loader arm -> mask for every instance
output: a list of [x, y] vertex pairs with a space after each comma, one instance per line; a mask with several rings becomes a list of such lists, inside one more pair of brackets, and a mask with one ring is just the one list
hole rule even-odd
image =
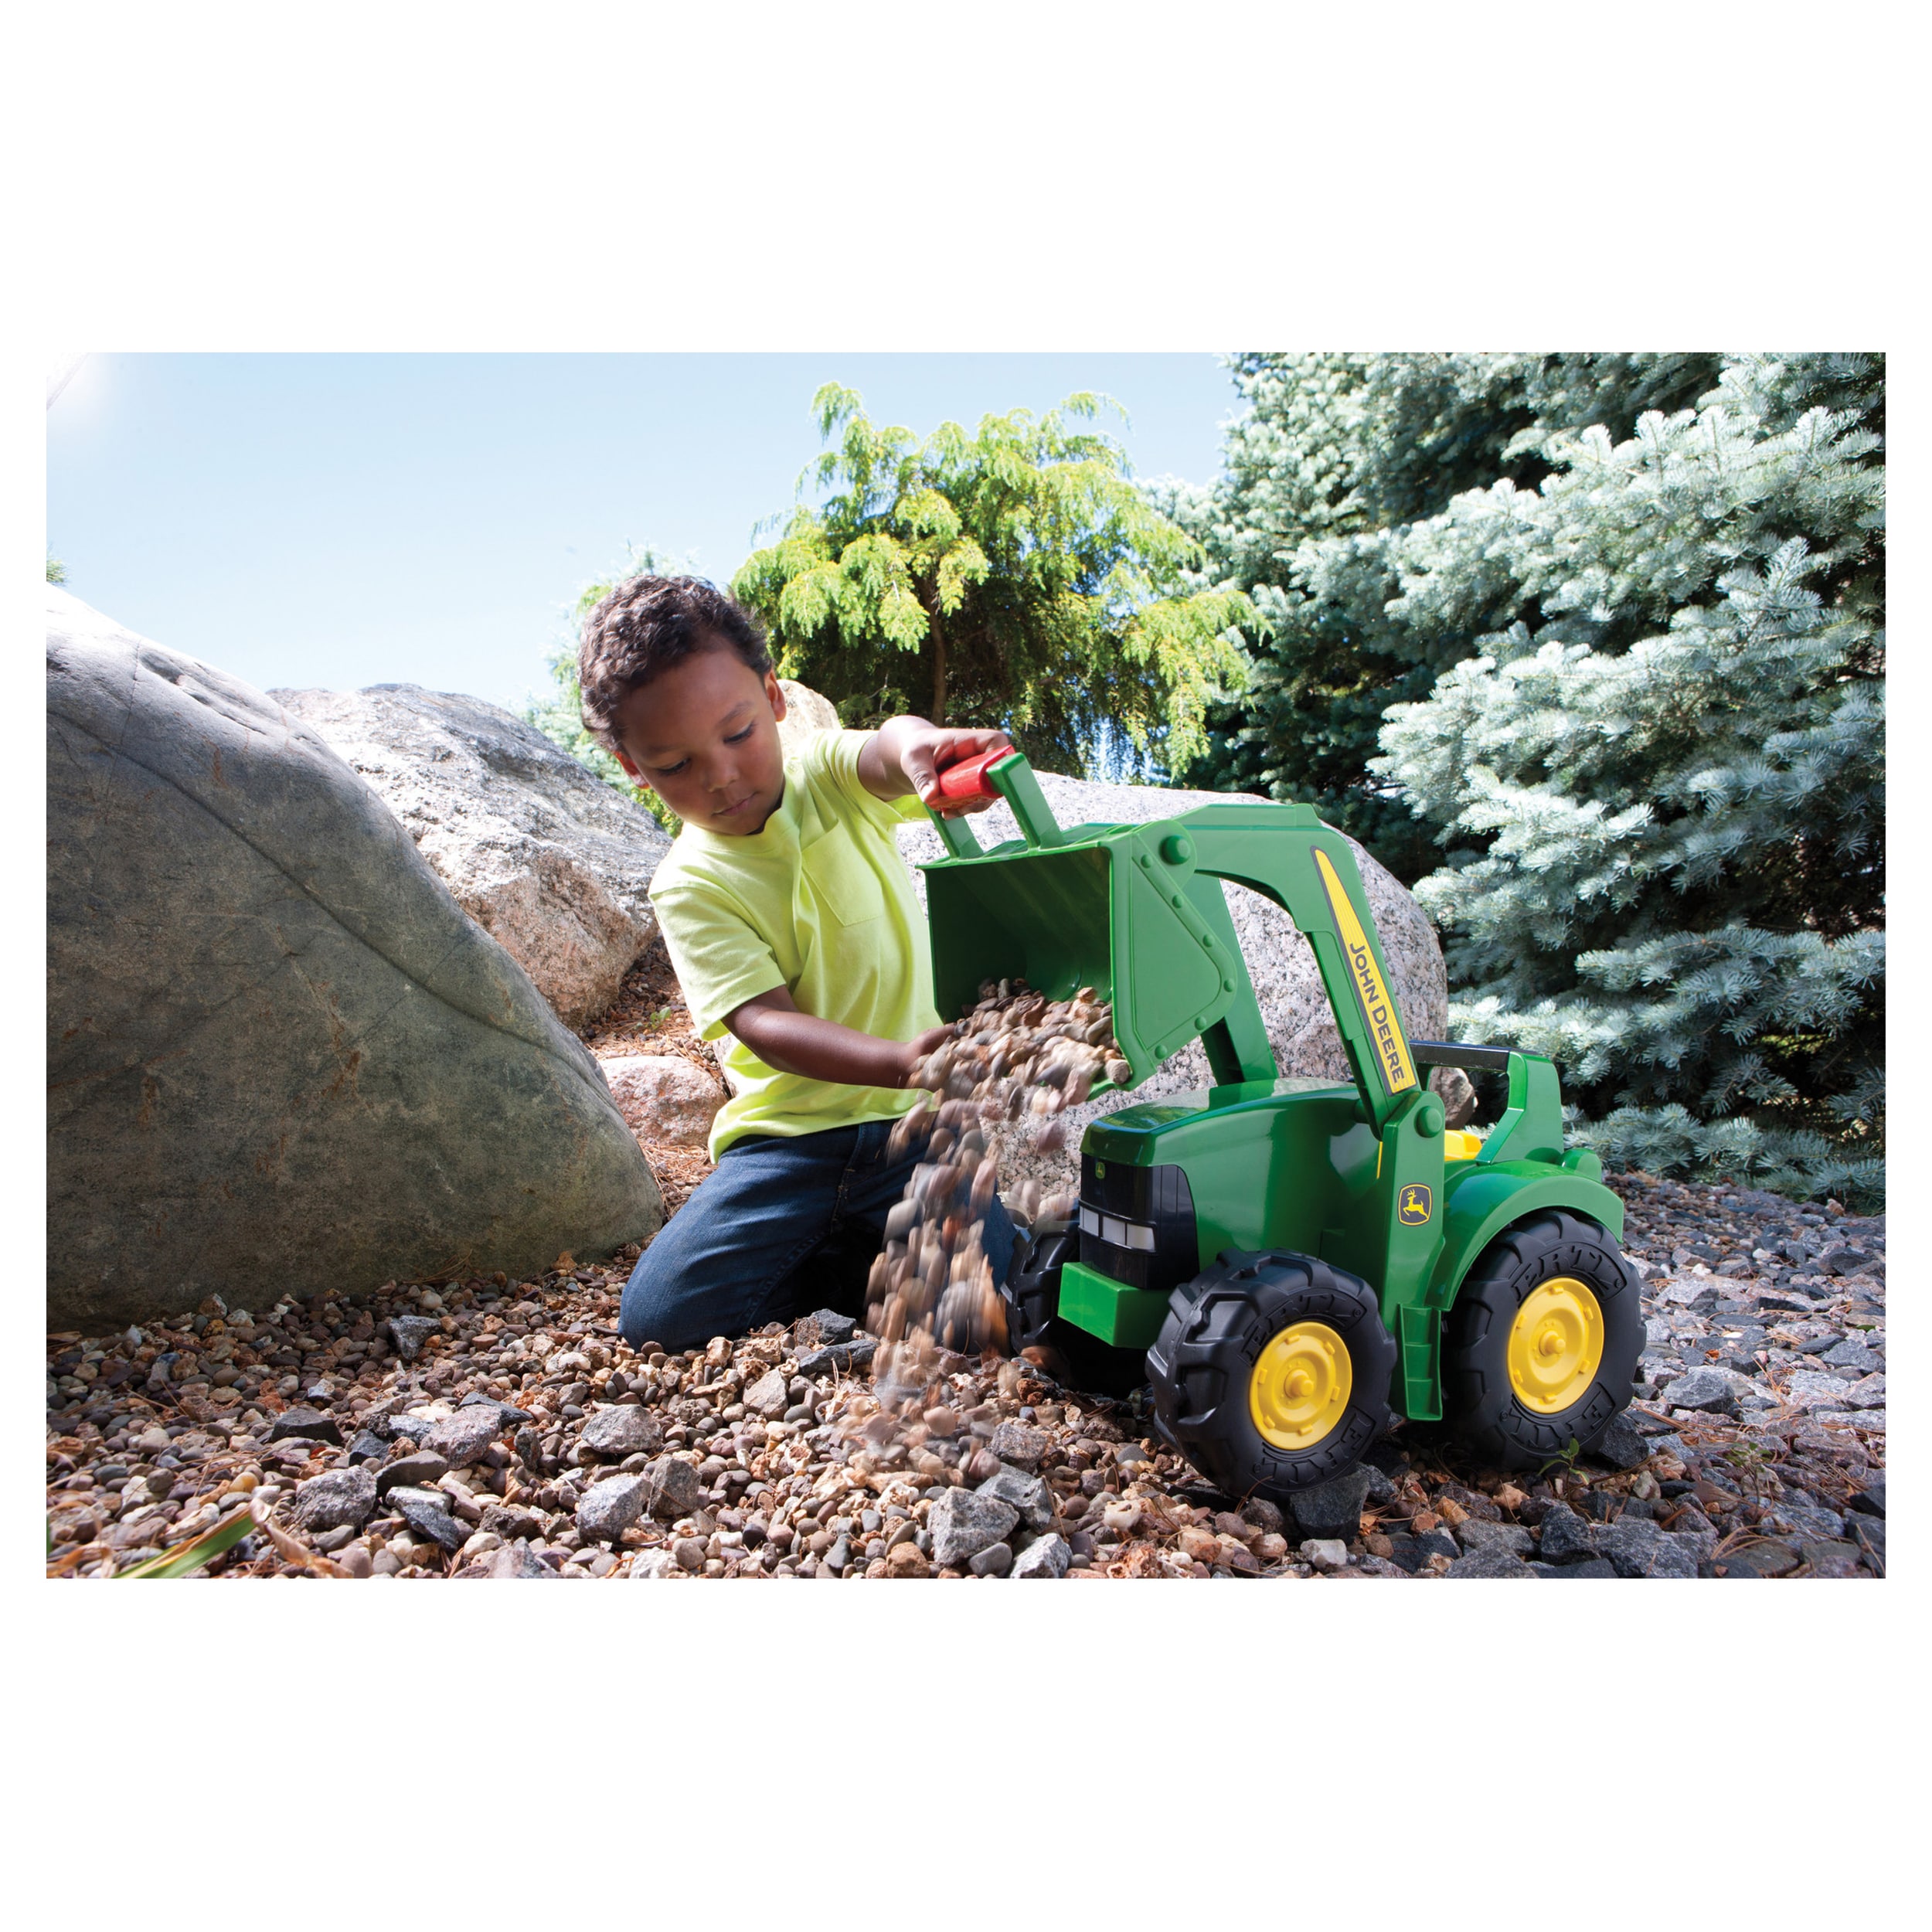
[[1311, 946], [1356, 1086], [1378, 1135], [1411, 1104], [1420, 1085], [1352, 849], [1344, 836], [1319, 822], [1311, 806], [1226, 804], [1201, 808], [1172, 821], [1181, 833], [1163, 842], [1162, 855], [1174, 870], [1206, 873], [1244, 886], [1281, 905]]

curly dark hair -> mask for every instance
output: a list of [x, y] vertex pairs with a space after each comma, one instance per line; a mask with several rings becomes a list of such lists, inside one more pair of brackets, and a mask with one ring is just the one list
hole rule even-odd
[[607, 748], [615, 750], [617, 707], [628, 694], [689, 657], [705, 651], [729, 648], [757, 673], [770, 672], [773, 663], [759, 619], [714, 585], [700, 578], [644, 574], [619, 583], [592, 609], [583, 622], [578, 660], [581, 715], [584, 727]]

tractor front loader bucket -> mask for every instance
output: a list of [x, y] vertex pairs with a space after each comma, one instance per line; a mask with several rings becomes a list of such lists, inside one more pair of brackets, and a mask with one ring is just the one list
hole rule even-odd
[[1136, 1083], [1197, 1036], [1205, 1037], [1217, 1080], [1272, 1079], [1276, 1070], [1219, 882], [1208, 873], [1178, 872], [1174, 824], [1081, 826], [1069, 834], [1058, 826], [1023, 756], [1009, 753], [989, 766], [985, 780], [1011, 803], [1024, 835], [985, 852], [961, 820], [937, 821], [951, 855], [925, 867], [936, 1008], [945, 1019], [957, 1015], [976, 1002], [982, 982], [1018, 978], [1054, 1000], [1089, 985], [1112, 1005], [1115, 1036]]

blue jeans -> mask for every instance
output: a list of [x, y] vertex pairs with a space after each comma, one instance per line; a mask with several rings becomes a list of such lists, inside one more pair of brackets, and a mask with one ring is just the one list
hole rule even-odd
[[[621, 1304], [620, 1332], [633, 1348], [651, 1340], [673, 1352], [701, 1345], [716, 1335], [736, 1337], [772, 1321], [788, 1321], [822, 1307], [862, 1318], [869, 1267], [883, 1245], [886, 1216], [900, 1199], [919, 1156], [917, 1150], [893, 1162], [886, 1151], [892, 1122], [879, 1121], [800, 1136], [753, 1135], [736, 1141], [645, 1251], [629, 1279]], [[1015, 1247], [1015, 1228], [996, 1196], [986, 1216], [982, 1242], [995, 1281], [1004, 1282]]]

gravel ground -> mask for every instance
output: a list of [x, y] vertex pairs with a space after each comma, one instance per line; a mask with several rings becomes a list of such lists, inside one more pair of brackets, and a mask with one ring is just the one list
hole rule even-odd
[[212, 1301], [175, 1322], [105, 1338], [49, 1337], [47, 1502], [56, 1574], [104, 1577], [200, 1531], [250, 1498], [265, 1526], [202, 1575], [590, 1578], [1014, 1577], [1867, 1577], [1884, 1573], [1884, 1225], [1766, 1196], [1661, 1182], [1625, 1175], [1628, 1250], [1645, 1269], [1649, 1340], [1636, 1401], [1595, 1456], [1512, 1478], [1469, 1462], [1443, 1429], [1403, 1426], [1354, 1475], [1281, 1510], [1217, 1494], [1152, 1439], [1145, 1410], [1063, 1390], [1032, 1362], [938, 1356], [911, 1427], [879, 1413], [867, 1372], [870, 1342], [831, 1315], [683, 1355], [634, 1355], [615, 1338], [617, 1300], [633, 1255], [584, 1267], [565, 1257], [539, 1281], [389, 1287], [368, 1301], [277, 1301], [252, 1313]]

